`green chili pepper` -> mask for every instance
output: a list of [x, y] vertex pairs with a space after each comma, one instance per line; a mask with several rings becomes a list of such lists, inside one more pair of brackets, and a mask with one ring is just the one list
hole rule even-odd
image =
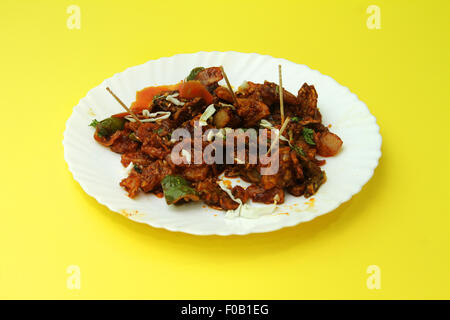
[[96, 128], [99, 122], [95, 119], [93, 119], [93, 121], [88, 125], [93, 127]]
[[187, 81], [194, 80], [195, 80], [196, 77], [198, 73], [206, 69], [203, 67], [197, 67], [193, 69], [192, 69], [190, 73], [186, 79]]
[[106, 136], [110, 136], [119, 130], [122, 130], [126, 121], [124, 118], [118, 118], [112, 117], [103, 120], [99, 122], [98, 121], [94, 119], [90, 125], [91, 126], [95, 127], [97, 130], [97, 134], [102, 137]]
[[193, 188], [189, 186], [188, 182], [180, 176], [168, 175], [164, 177], [161, 183], [164, 194], [167, 204], [173, 204], [183, 199], [186, 200], [191, 200], [195, 201], [199, 200], [198, 193]]

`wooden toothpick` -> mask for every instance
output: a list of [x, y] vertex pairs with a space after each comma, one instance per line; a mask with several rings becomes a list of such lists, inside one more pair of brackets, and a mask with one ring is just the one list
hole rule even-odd
[[226, 74], [223, 67], [224, 66], [220, 66], [221, 71], [227, 84], [228, 88], [231, 93], [233, 100], [236, 106], [238, 106], [237, 98], [236, 97], [230, 83]]
[[[289, 123], [290, 119], [288, 116], [283, 123], [280, 129], [278, 136], [278, 141], [279, 139], [282, 135], [284, 131]], [[270, 146], [268, 151], [267, 151], [266, 155], [270, 153], [273, 146], [274, 146], [275, 142], [274, 140]]]
[[279, 91], [280, 103], [280, 107], [281, 123], [283, 124], [285, 123], [284, 114], [284, 103], [283, 99], [284, 93], [283, 95], [282, 78], [282, 69], [281, 65], [278, 66], [279, 74]]
[[137, 122], [141, 124], [143, 124], [142, 123], [138, 117], [119, 99], [112, 91], [108, 86], [106, 89], [118, 102]]

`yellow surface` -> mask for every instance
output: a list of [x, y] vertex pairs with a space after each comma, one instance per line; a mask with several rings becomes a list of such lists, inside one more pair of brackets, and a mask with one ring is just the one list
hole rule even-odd
[[[119, 1], [33, 1], [1, 0], [0, 5], [1, 65], [2, 145], [0, 248], [0, 298], [272, 298], [276, 299], [307, 298], [450, 298], [450, 216], [448, 183], [449, 133], [449, 57], [450, 1], [298, 1]], [[200, 237], [161, 230], [138, 224], [110, 211], [87, 195], [73, 179], [63, 158], [62, 134], [73, 107], [89, 90], [117, 72], [152, 59], [202, 50], [257, 52], [305, 64], [330, 76], [356, 93], [376, 117], [383, 137], [382, 158], [373, 178], [352, 200], [331, 213], [308, 223], [271, 233], [228, 237]], [[381, 30], [368, 30], [366, 8], [373, 3], [381, 8]], [[73, 3], [81, 8], [81, 30], [68, 30], [66, 9]], [[378, 265], [381, 271], [381, 290], [369, 290], [366, 284], [368, 265]], [[80, 266], [81, 290], [71, 290], [66, 286], [69, 265]]]

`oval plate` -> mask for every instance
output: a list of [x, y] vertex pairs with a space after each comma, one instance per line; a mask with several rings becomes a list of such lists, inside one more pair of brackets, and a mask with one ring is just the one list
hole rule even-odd
[[[106, 80], [87, 94], [74, 109], [66, 124], [64, 136], [64, 155], [70, 170], [85, 192], [110, 209], [123, 215], [134, 221], [173, 231], [179, 231], [197, 235], [225, 235], [267, 232], [308, 221], [333, 210], [356, 194], [371, 177], [381, 155], [381, 138], [376, 120], [370, 113], [366, 105], [345, 87], [341, 86], [333, 79], [303, 65], [265, 55], [231, 52], [201, 52], [193, 54], [183, 54], [151, 61], [139, 66], [132, 67]], [[206, 207], [201, 203], [193, 203], [177, 207], [167, 205], [164, 200], [153, 195], [141, 194], [135, 199], [130, 199], [118, 184], [125, 175], [119, 155], [100, 145], [93, 138], [93, 128], [88, 126], [93, 118], [102, 119], [123, 111], [120, 106], [105, 90], [108, 85], [128, 106], [135, 100], [136, 92], [145, 87], [155, 85], [174, 84], [185, 78], [192, 68], [199, 66], [207, 67], [223, 65], [233, 86], [237, 87], [245, 80], [256, 82], [270, 81], [278, 83], [278, 64], [283, 67], [283, 86], [289, 91], [295, 94], [304, 82], [314, 85], [318, 93], [318, 106], [322, 114], [324, 125], [332, 124], [331, 131], [340, 136], [344, 143], [341, 152], [335, 157], [327, 158], [327, 163], [322, 167], [327, 175], [327, 181], [312, 198], [296, 197], [286, 194], [285, 204], [279, 205], [275, 214], [255, 219], [226, 219], [223, 212]]]

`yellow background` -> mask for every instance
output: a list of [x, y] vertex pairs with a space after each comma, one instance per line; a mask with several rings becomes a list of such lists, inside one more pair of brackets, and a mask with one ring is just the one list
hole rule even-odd
[[[1, 0], [0, 5], [1, 65], [1, 149], [0, 298], [263, 298], [284, 299], [315, 298], [450, 298], [449, 133], [449, 30], [450, 1], [383, 1], [379, 0], [325, 1], [114, 1], [75, 0], [67, 1], [33, 1]], [[166, 231], [135, 223], [109, 210], [87, 195], [73, 179], [63, 158], [62, 134], [73, 107], [89, 90], [117, 72], [155, 58], [203, 50], [255, 52], [284, 58], [308, 66], [332, 77], [358, 95], [376, 117], [383, 137], [383, 155], [372, 179], [353, 199], [336, 210], [311, 222], [272, 233], [225, 237], [200, 237]], [[68, 30], [66, 9], [71, 3], [81, 7], [81, 30]], [[366, 9], [371, 3], [381, 7], [381, 30], [368, 30]], [[81, 290], [69, 290], [66, 286], [68, 265], [78, 265], [81, 270]], [[369, 290], [366, 285], [368, 265], [378, 265], [381, 270], [381, 290]]]

